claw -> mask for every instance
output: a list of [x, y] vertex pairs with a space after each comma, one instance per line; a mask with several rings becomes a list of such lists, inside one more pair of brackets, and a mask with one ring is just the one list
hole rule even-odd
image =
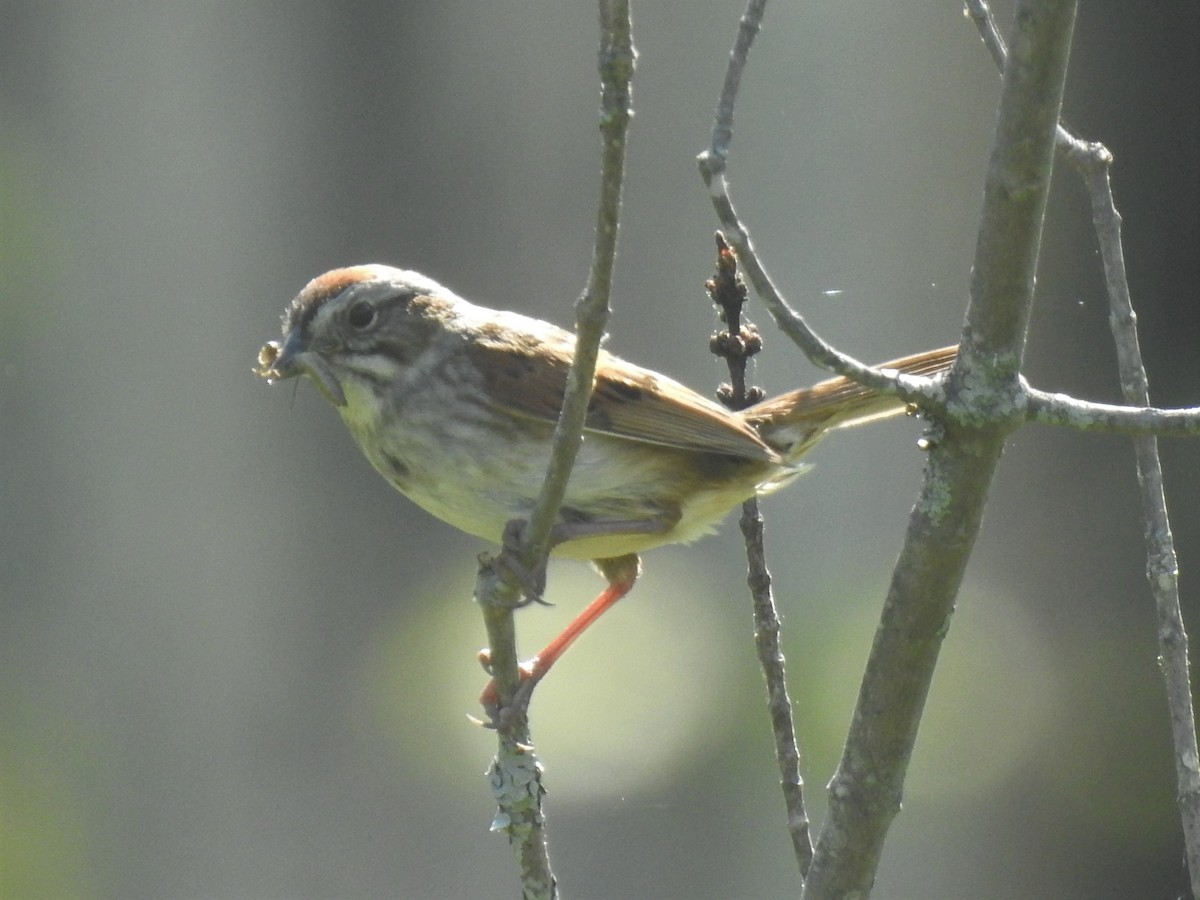
[[[512, 723], [517, 717], [525, 715], [534, 689], [546, 670], [539, 671], [538, 658], [535, 657], [520, 664], [518, 668], [519, 682], [510, 703], [502, 707], [495, 679], [490, 680], [481, 693], [479, 701], [488, 719], [483, 724], [485, 728], [496, 729]], [[480, 651], [479, 658], [485, 669], [490, 672], [490, 652], [485, 649]]]
[[502, 538], [502, 549], [495, 562], [512, 575], [521, 589], [525, 599], [520, 605], [524, 606], [533, 603], [548, 606], [554, 605], [543, 599], [546, 582], [546, 561], [543, 557], [531, 571], [521, 560], [521, 552], [524, 546], [523, 538], [526, 521], [519, 519], [513, 519], [506, 524]]
[[[503, 708], [494, 677], [485, 687], [479, 699], [493, 727], [501, 727], [513, 721], [513, 716], [523, 716], [526, 712], [533, 690], [559, 658], [590, 625], [630, 591], [639, 574], [640, 564], [637, 555], [630, 554], [622, 557], [608, 558], [594, 561], [609, 582], [607, 588], [578, 615], [537, 655], [519, 666], [519, 683], [509, 704]], [[478, 657], [485, 670], [491, 672], [490, 650], [481, 650]]]

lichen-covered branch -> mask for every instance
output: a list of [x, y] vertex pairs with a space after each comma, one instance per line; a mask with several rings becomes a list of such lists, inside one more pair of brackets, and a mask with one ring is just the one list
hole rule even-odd
[[1045, 392], [1026, 386], [1024, 390], [1027, 397], [1027, 413], [1029, 421], [1081, 430], [1133, 435], [1192, 436], [1200, 435], [1200, 408], [1172, 409], [1106, 404], [1080, 400], [1064, 394]]
[[[1159, 410], [1151, 407], [1148, 381], [1141, 355], [1134, 311], [1126, 275], [1120, 229], [1121, 219], [1115, 205], [1110, 176], [1112, 155], [1102, 144], [1078, 139], [1059, 124], [1056, 137], [1058, 149], [1082, 175], [1088, 188], [1110, 303], [1110, 323], [1118, 353], [1118, 365], [1123, 394], [1130, 407], [1089, 404], [1071, 398], [1028, 390], [1030, 419], [1089, 430], [1107, 430], [1133, 434], [1147, 550], [1147, 575], [1155, 602], [1160, 666], [1164, 677], [1175, 756], [1177, 791], [1192, 893], [1200, 898], [1200, 764], [1191, 694], [1188, 643], [1181, 610], [1177, 565], [1167, 509], [1156, 435], [1197, 435], [1200, 410]], [[967, 0], [969, 10], [999, 67], [1003, 68], [1007, 53], [984, 0]]]
[[970, 297], [959, 360], [947, 383], [947, 409], [938, 422], [942, 433], [932, 441], [923, 489], [912, 514], [867, 665], [842, 759], [830, 784], [830, 807], [817, 839], [814, 858], [803, 897], [807, 900], [869, 895], [886, 833], [899, 808], [903, 785], [928, 690], [968, 558], [976, 538], [988, 489], [1007, 434], [1024, 420], [1019, 369], [1029, 312], [1075, 12], [1074, 0], [1023, 0], [1017, 8], [1013, 46], [1005, 73], [975, 255]]

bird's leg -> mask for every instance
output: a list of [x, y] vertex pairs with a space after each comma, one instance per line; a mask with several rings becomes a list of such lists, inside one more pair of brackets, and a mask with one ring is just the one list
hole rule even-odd
[[[629, 593], [640, 572], [640, 562], [636, 553], [622, 556], [593, 561], [608, 582], [607, 587], [555, 637], [535, 656], [520, 665], [520, 683], [509, 707], [522, 711], [526, 708], [534, 688], [563, 654], [601, 615]], [[480, 701], [493, 723], [498, 721], [501, 711], [499, 695], [494, 678], [487, 684], [480, 697]], [[486, 669], [489, 663], [488, 651], [481, 651], [480, 658]]]
[[635, 553], [622, 556], [593, 561], [608, 582], [608, 586], [527, 664], [530, 668], [530, 680], [540, 680], [582, 633], [605, 612], [628, 594], [640, 574], [640, 559]]
[[[521, 712], [527, 705], [533, 689], [570, 645], [602, 614], [630, 591], [640, 572], [640, 563], [637, 555], [632, 553], [593, 561], [609, 583], [603, 592], [537, 655], [520, 666], [521, 683], [509, 706]], [[580, 539], [605, 535], [666, 534], [677, 524], [681, 514], [678, 509], [658, 510], [658, 515], [637, 520], [593, 519], [557, 522], [553, 529], [551, 539], [554, 546]], [[484, 689], [479, 700], [493, 723], [498, 722], [501, 708], [498, 690], [493, 678]], [[509, 523], [505, 530], [505, 541], [519, 539], [522, 523]], [[540, 589], [544, 575], [544, 565], [542, 571], [534, 574], [532, 586]], [[485, 669], [490, 666], [490, 653], [486, 649], [478, 655]]]

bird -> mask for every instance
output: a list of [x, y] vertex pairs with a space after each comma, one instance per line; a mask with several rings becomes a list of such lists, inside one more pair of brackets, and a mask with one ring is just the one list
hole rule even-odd
[[[379, 263], [336, 268], [311, 280], [287, 306], [282, 317], [282, 338], [263, 345], [255, 372], [272, 383], [305, 376], [336, 409], [364, 455], [388, 483], [432, 515], [468, 534], [503, 545], [515, 524], [528, 518], [541, 489], [575, 344], [573, 333], [537, 318], [474, 304], [423, 274]], [[905, 402], [840, 376], [769, 398], [736, 412], [729, 410], [661, 373], [600, 350], [581, 443], [551, 535], [551, 556], [591, 561], [609, 584], [556, 638], [521, 668], [529, 690], [599, 616], [628, 594], [639, 575], [641, 554], [665, 544], [689, 543], [710, 532], [736, 505], [789, 484], [808, 467], [801, 458], [829, 432], [905, 412]], [[881, 367], [912, 375], [936, 377], [952, 366], [958, 348], [949, 346], [882, 363]], [[481, 697], [486, 708], [498, 702], [493, 681]]]

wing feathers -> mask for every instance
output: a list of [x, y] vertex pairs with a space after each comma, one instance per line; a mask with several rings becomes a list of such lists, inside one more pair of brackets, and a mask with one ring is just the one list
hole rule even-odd
[[[585, 426], [588, 431], [687, 450], [720, 454], [765, 461], [777, 461], [779, 456], [764, 443], [750, 424], [671, 379], [614, 358], [602, 350]], [[534, 347], [498, 346], [476, 343], [468, 349], [484, 378], [485, 389], [493, 403], [514, 413], [551, 422], [557, 421], [569, 363], [569, 346], [556, 340]]]
[[[615, 358], [602, 350], [585, 426], [587, 431], [686, 450], [773, 462], [795, 458], [825, 431], [902, 411], [905, 405], [898, 398], [881, 396], [842, 376], [763, 401], [737, 416], [669, 378]], [[467, 352], [482, 375], [489, 401], [511, 413], [553, 423], [558, 417], [574, 340], [568, 333], [548, 327], [544, 335], [524, 335], [520, 341], [505, 339], [500, 331], [468, 344]], [[890, 361], [879, 366], [917, 375], [937, 375], [952, 366], [958, 348], [947, 347]]]

